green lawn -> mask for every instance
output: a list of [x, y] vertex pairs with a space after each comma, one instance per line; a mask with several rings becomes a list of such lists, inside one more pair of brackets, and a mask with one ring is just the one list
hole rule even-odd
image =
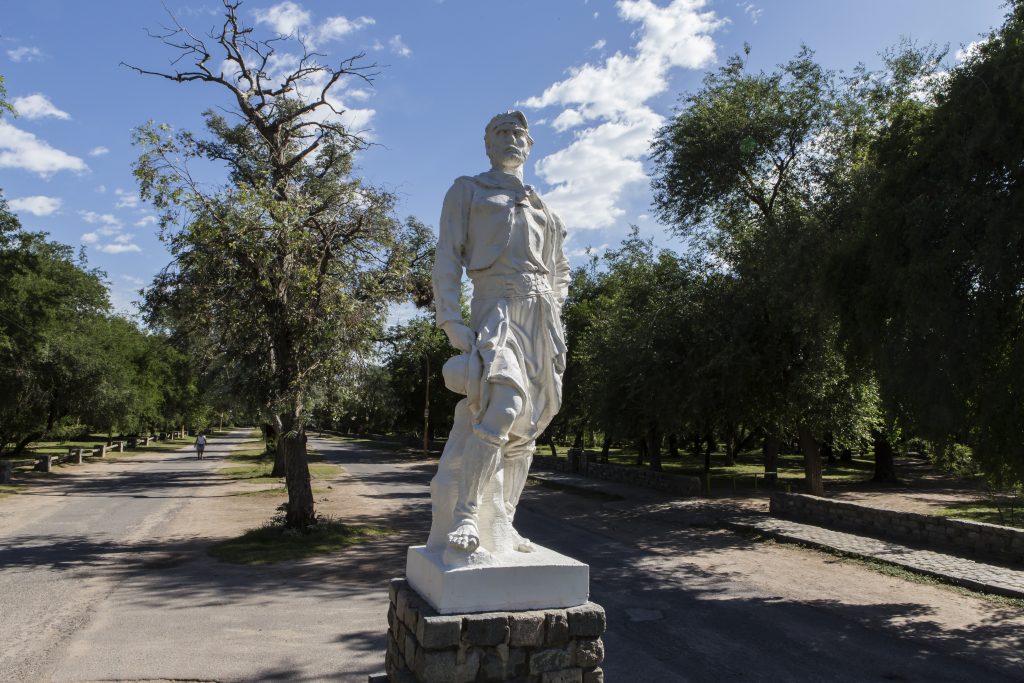
[[[106, 443], [106, 436], [91, 435], [85, 439], [64, 441], [45, 441], [32, 443], [21, 455], [9, 459], [18, 463], [14, 469], [15, 483], [8, 485], [0, 485], [0, 497], [19, 493], [25, 485], [36, 479], [44, 478], [50, 475], [34, 470], [35, 462], [39, 456], [47, 454], [51, 455], [66, 456], [70, 447], [80, 447], [88, 450], [87, 457], [95, 445]], [[117, 452], [108, 450], [105, 457], [110, 458], [128, 457], [148, 454], [174, 452], [185, 446], [190, 446], [195, 442], [193, 437], [156, 442], [151, 442], [149, 446], [140, 446], [132, 450]], [[54, 471], [60, 471], [75, 466], [67, 461], [53, 464]]]
[[[227, 457], [228, 462], [239, 463], [221, 468], [218, 472], [227, 478], [245, 480], [252, 483], [262, 483], [281, 482], [283, 477], [270, 477], [273, 467], [273, 459], [271, 455], [265, 452], [262, 441], [255, 445], [233, 450]], [[343, 473], [344, 469], [339, 465], [321, 462], [324, 457], [314, 449], [310, 448], [307, 453], [310, 464], [309, 468], [312, 479], [331, 479]]]
[[[710, 472], [712, 490], [745, 489], [754, 489], [756, 476], [758, 486], [764, 486], [764, 470], [761, 452], [757, 450], [740, 453], [737, 457], [735, 466], [724, 465], [725, 455], [722, 451], [712, 453], [712, 465]], [[873, 475], [874, 464], [872, 457], [859, 457], [855, 455], [851, 463], [838, 462], [831, 466], [823, 461], [823, 478], [826, 483], [868, 481]], [[778, 458], [778, 488], [796, 487], [802, 484], [804, 478], [802, 454], [780, 454]], [[681, 457], [673, 458], [662, 452], [662, 467], [665, 472], [673, 474], [705, 477], [703, 456], [696, 457], [689, 453], [681, 451]], [[608, 462], [612, 464], [632, 467], [636, 466], [636, 452], [610, 448]], [[538, 455], [550, 456], [550, 448], [546, 445], [538, 445]], [[556, 446], [559, 457], [567, 457], [569, 446]], [[648, 461], [641, 467], [648, 467]]]
[[[67, 454], [70, 447], [79, 447], [91, 450], [94, 446], [107, 443], [107, 437], [100, 435], [91, 435], [85, 439], [81, 440], [35, 442], [28, 447], [21, 458], [30, 458], [49, 453], [63, 456]], [[170, 452], [194, 443], [194, 437], [177, 438], [158, 442], [152, 440], [148, 446], [139, 446], [135, 449], [127, 451], [115, 452], [108, 450], [107, 457], [154, 452]]]
[[222, 561], [240, 564], [267, 564], [282, 561], [299, 559], [334, 552], [343, 548], [393, 533], [392, 529], [344, 524], [329, 518], [323, 518], [305, 533], [287, 529], [279, 522], [269, 522], [260, 527], [247, 531], [238, 537], [215, 544], [207, 551], [211, 556]]
[[932, 513], [939, 516], [1020, 528], [1024, 528], [1024, 500], [1018, 499], [1014, 502], [1007, 499], [1003, 500], [999, 507], [992, 499], [979, 499], [956, 504], [936, 510]]

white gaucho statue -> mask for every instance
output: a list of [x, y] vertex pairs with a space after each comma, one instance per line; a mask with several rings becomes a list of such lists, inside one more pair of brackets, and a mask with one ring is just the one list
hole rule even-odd
[[[562, 249], [566, 229], [531, 186], [523, 183], [523, 167], [533, 143], [524, 114], [514, 111], [495, 116], [485, 127], [485, 145], [492, 169], [479, 175], [458, 177], [444, 199], [433, 276], [437, 324], [461, 353], [447, 362], [443, 370], [447, 387], [467, 396], [458, 403], [452, 429], [431, 487], [433, 518], [426, 550], [441, 554], [446, 567], [503, 563], [502, 555], [533, 552], [536, 548], [513, 528], [516, 509], [525, 484], [538, 437], [560, 408], [566, 349], [559, 312], [567, 293], [569, 266]], [[463, 268], [473, 285], [470, 324], [465, 326], [459, 309]]]

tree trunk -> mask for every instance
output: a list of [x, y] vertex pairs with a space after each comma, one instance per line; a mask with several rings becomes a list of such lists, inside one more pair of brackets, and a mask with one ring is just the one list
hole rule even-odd
[[706, 446], [704, 452], [704, 470], [705, 474], [710, 473], [711, 465], [711, 457], [714, 446], [714, 441], [712, 432], [705, 435]]
[[668, 442], [669, 456], [675, 459], [679, 459], [680, 455], [678, 445], [678, 439], [677, 435], [673, 433], [668, 438]]
[[304, 529], [315, 523], [316, 518], [304, 435], [299, 425], [294, 428], [289, 429], [282, 434], [280, 441], [286, 453], [287, 471], [286, 481], [288, 496], [286, 519], [286, 526], [295, 529]]
[[824, 492], [822, 473], [821, 455], [819, 443], [807, 427], [802, 425], [798, 430], [798, 435], [800, 446], [804, 456], [805, 482], [806, 492], [812, 495], [823, 496]]
[[283, 477], [287, 476], [287, 461], [288, 453], [284, 444], [285, 431], [284, 422], [280, 415], [275, 414], [273, 417], [273, 425], [276, 435], [275, 459], [271, 474], [272, 477]]
[[837, 461], [832, 444], [832, 436], [828, 434], [821, 444], [822, 455], [825, 457], [827, 463], [830, 465], [834, 465]]
[[582, 450], [583, 444], [584, 433], [582, 429], [575, 431], [574, 437], [573, 448], [576, 449]]
[[637, 451], [637, 458], [635, 463], [638, 467], [643, 465], [646, 456], [647, 446], [646, 437], [641, 437], [636, 441]]
[[546, 429], [544, 433], [538, 439], [538, 443], [544, 444], [548, 446], [552, 457], [557, 457], [557, 449], [553, 437], [553, 435], [550, 429]]
[[657, 425], [655, 423], [648, 431], [646, 436], [648, 453], [650, 462], [649, 466], [651, 470], [658, 471], [662, 471], [661, 452], [661, 436]]
[[852, 463], [853, 459], [852, 450], [849, 448], [843, 448], [840, 452], [839, 460], [843, 463]]
[[901, 484], [896, 473], [894, 459], [894, 451], [891, 443], [881, 432], [875, 431], [873, 435], [874, 465], [874, 474], [872, 481], [878, 483]]
[[735, 466], [735, 445], [737, 440], [736, 431], [732, 426], [726, 428], [725, 439], [725, 466], [730, 467]]
[[775, 482], [777, 479], [778, 455], [781, 444], [781, 439], [773, 434], [765, 437], [762, 448], [765, 473], [764, 472], [765, 480], [769, 482]]
[[612, 442], [612, 438], [610, 434], [606, 433], [603, 439], [601, 455], [601, 461], [604, 463], [608, 463], [608, 459], [610, 447]]
[[43, 432], [33, 432], [24, 437], [17, 443], [12, 451], [10, 451], [9, 455], [14, 456], [20, 455], [28, 445], [28, 444], [41, 438], [44, 434]]

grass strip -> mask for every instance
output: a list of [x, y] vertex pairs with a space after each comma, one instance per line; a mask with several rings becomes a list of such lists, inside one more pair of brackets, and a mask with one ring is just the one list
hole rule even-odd
[[332, 553], [341, 549], [395, 533], [392, 529], [359, 525], [349, 525], [325, 516], [304, 532], [286, 528], [281, 521], [275, 520], [245, 532], [238, 537], [217, 543], [209, 548], [208, 554], [220, 561], [237, 564], [260, 565], [305, 558]]

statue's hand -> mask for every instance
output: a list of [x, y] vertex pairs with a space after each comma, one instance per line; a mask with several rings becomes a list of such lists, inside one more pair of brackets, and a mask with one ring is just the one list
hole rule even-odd
[[476, 342], [476, 333], [466, 325], [453, 321], [444, 324], [443, 328], [452, 346], [463, 352], [469, 352]]

